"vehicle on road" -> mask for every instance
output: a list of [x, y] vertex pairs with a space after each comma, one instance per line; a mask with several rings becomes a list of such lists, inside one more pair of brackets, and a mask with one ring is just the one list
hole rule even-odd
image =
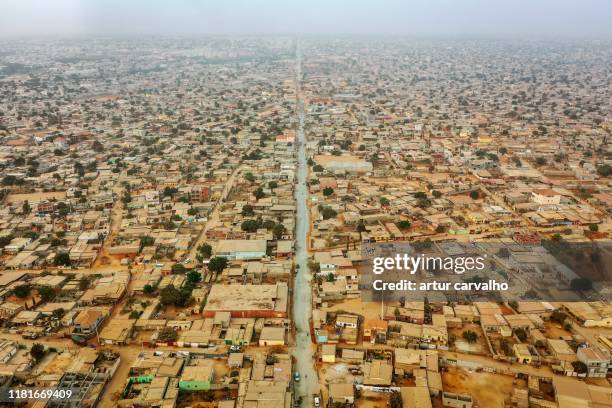
[[295, 372], [294, 375], [294, 381], [296, 382], [300, 382], [300, 376], [299, 372]]

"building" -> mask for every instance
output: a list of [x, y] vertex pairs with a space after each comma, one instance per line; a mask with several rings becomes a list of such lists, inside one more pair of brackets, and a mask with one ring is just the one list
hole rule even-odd
[[404, 407], [423, 408], [431, 408], [432, 406], [430, 394], [428, 388], [424, 386], [417, 386], [415, 387], [401, 387], [400, 392], [403, 404]]
[[354, 388], [352, 383], [333, 383], [329, 385], [329, 398], [331, 404], [353, 404], [355, 400], [354, 395]]
[[364, 380], [364, 385], [383, 386], [389, 386], [391, 385], [393, 370], [393, 366], [387, 362], [380, 360], [375, 360], [371, 362], [367, 362], [363, 364]]
[[251, 284], [243, 285], [228, 285], [216, 284], [212, 286], [205, 306], [203, 312], [204, 317], [214, 317], [217, 312], [230, 312], [231, 317], [287, 317], [288, 293], [288, 288], [286, 283], [273, 284], [255, 285]]
[[219, 240], [216, 246], [215, 255], [221, 257], [225, 257], [231, 260], [237, 260], [260, 259], [266, 256], [267, 242], [266, 240]]
[[259, 346], [280, 346], [286, 344], [286, 327], [264, 327], [261, 332], [259, 339]]
[[321, 346], [321, 358], [322, 362], [329, 363], [335, 363], [336, 359], [336, 345], [334, 344], [325, 344]]
[[99, 333], [100, 344], [117, 345], [124, 345], [128, 344], [134, 328], [135, 320], [127, 319], [116, 319], [111, 319], [106, 326]]
[[447, 407], [456, 408], [471, 408], [473, 405], [473, 401], [470, 395], [459, 394], [447, 392], [442, 392], [442, 400], [443, 406]]
[[91, 336], [97, 332], [100, 325], [104, 320], [108, 313], [104, 312], [100, 310], [90, 309], [86, 309], [80, 311], [74, 320], [73, 334], [83, 335], [87, 337]]
[[214, 366], [213, 368], [214, 361], [209, 359], [196, 359], [197, 365], [184, 367], [179, 383], [179, 389], [189, 391], [196, 391], [209, 390], [214, 379]]
[[609, 351], [596, 346], [580, 347], [576, 353], [578, 360], [585, 364], [587, 367], [587, 376], [592, 377], [599, 377], [606, 378], [609, 370], [612, 366], [611, 355]]
[[560, 194], [551, 189], [536, 189], [532, 191], [532, 199], [536, 204], [545, 205], [555, 205], [560, 204], [561, 196]]

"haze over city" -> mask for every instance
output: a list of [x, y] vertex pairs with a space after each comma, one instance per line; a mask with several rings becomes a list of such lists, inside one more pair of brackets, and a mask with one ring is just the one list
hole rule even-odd
[[413, 1], [391, 0], [374, 1], [350, 0], [312, 0], [308, 1], [258, 0], [201, 1], [185, 0], [170, 1], [152, 0], [121, 1], [117, 0], [5, 0], [0, 3], [0, 36], [116, 35], [291, 34], [368, 34], [391, 35], [446, 36], [468, 35], [473, 36], [496, 36], [594, 37], [610, 39], [612, 32], [612, 2], [600, 0], [573, 1], [569, 0], [504, 0], [498, 1], [476, 0], [457, 1], [451, 0]]

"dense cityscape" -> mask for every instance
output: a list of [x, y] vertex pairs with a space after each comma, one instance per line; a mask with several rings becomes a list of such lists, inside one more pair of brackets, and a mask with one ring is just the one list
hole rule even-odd
[[[25, 39], [0, 42], [0, 390], [33, 387], [72, 390], [73, 398], [20, 401], [27, 407], [195, 407], [248, 408], [288, 407], [611, 407], [612, 315], [610, 279], [612, 274], [612, 144], [610, 140], [611, 43], [602, 41], [496, 40], [288, 36], [220, 37], [53, 40]], [[441, 279], [472, 290], [431, 290], [418, 299], [403, 291], [372, 293], [369, 248], [397, 248], [456, 261], [478, 256], [484, 263], [484, 272], [449, 273], [415, 268], [413, 280]], [[477, 289], [490, 279], [508, 284], [504, 293]]]

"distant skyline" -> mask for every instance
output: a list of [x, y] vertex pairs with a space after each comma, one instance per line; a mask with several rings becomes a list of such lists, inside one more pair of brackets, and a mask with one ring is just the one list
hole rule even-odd
[[309, 34], [334, 35], [351, 34], [382, 35], [449, 36], [520, 36], [592, 38], [612, 39], [612, 1], [604, 0], [569, 1], [565, 0], [422, 0], [301, 0], [235, 0], [213, 1], [177, 0], [1, 0], [0, 5], [0, 37], [29, 36], [85, 36], [190, 35]]

